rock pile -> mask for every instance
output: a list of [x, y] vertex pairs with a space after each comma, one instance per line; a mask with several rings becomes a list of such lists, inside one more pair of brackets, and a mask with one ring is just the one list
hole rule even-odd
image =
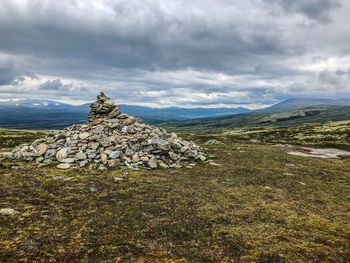
[[73, 165], [78, 165], [82, 167], [88, 165], [103, 170], [107, 167], [124, 166], [131, 168], [137, 168], [142, 167], [155, 168], [160, 167], [164, 168], [181, 166], [180, 162], [192, 159], [204, 161], [206, 158], [205, 154], [198, 145], [193, 142], [187, 141], [179, 137], [174, 133], [169, 134], [165, 129], [145, 124], [139, 119], [120, 112], [119, 107], [103, 93], [97, 96], [97, 101], [91, 104], [91, 110], [88, 116], [89, 122], [85, 124], [73, 125], [61, 131], [54, 131], [49, 133], [46, 138], [36, 140], [30, 144], [24, 144], [17, 147], [13, 150], [12, 155], [16, 158], [46, 164], [59, 163], [58, 168], [69, 168]]
[[115, 102], [108, 97], [102, 92], [97, 96], [97, 101], [91, 104], [90, 107], [91, 109], [88, 115], [88, 119], [90, 123], [97, 119], [102, 118], [113, 118], [117, 117], [120, 113], [120, 109], [118, 105], [115, 105]]

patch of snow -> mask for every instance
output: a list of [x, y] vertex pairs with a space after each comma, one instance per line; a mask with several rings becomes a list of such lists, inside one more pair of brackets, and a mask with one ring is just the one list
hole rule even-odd
[[328, 149], [324, 149], [306, 148], [301, 148], [300, 147], [301, 151], [289, 151], [288, 154], [296, 156], [309, 157], [321, 158], [330, 159], [339, 159], [342, 157], [350, 156], [350, 152], [348, 151], [341, 150], [337, 149], [331, 149], [333, 148]]

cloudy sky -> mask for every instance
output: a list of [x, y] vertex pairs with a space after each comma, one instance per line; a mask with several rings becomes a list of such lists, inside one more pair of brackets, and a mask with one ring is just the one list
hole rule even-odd
[[0, 0], [0, 99], [41, 98], [80, 103], [94, 99], [98, 91], [102, 90], [121, 103], [157, 106], [208, 107], [221, 106], [232, 107], [241, 106], [257, 108], [291, 97], [350, 97], [350, 0], [344, 0], [141, 0]]

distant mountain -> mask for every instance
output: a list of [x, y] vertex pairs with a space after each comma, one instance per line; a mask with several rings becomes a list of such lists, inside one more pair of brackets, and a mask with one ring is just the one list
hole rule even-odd
[[257, 111], [259, 112], [268, 113], [281, 112], [295, 110], [307, 107], [319, 105], [329, 105], [346, 106], [350, 106], [350, 99], [305, 99], [291, 98], [271, 106], [272, 107], [265, 108]]
[[239, 114], [232, 116], [228, 116], [212, 118], [205, 118], [188, 121], [180, 121], [161, 124], [165, 127], [171, 130], [178, 130], [190, 132], [205, 133], [218, 133], [228, 131], [232, 129], [237, 129], [250, 127], [257, 130], [261, 127], [268, 126], [273, 126], [282, 127], [300, 125], [310, 123], [321, 123], [329, 121], [346, 120], [350, 120], [350, 106], [321, 105], [317, 105], [295, 110], [279, 112], [273, 112], [255, 111], [245, 114]]
[[[35, 129], [60, 129], [76, 123], [81, 123], [86, 121], [90, 103], [77, 106], [50, 100], [42, 100], [30, 99], [32, 100], [10, 101], [0, 101], [0, 127], [12, 128]], [[244, 108], [192, 108], [192, 109], [172, 107], [164, 108], [157, 108], [129, 105], [121, 105], [121, 110], [130, 115], [142, 118], [149, 123], [158, 123], [166, 121], [183, 120], [206, 117], [214, 117], [225, 116], [249, 112], [249, 110]]]
[[66, 108], [70, 108], [73, 106], [72, 105], [55, 101], [49, 100], [48, 100], [29, 99], [25, 100], [16, 100], [4, 101], [0, 101], [0, 107], [2, 108], [6, 107], [10, 107], [12, 108], [17, 107], [40, 108], [50, 108], [50, 109], [54, 108], [59, 109]]
[[250, 110], [243, 108], [183, 108], [175, 107], [161, 108], [157, 108], [137, 106], [125, 105], [121, 105], [121, 110], [133, 116], [139, 117], [144, 119], [161, 121], [165, 121], [170, 119], [174, 120], [199, 118], [206, 117], [217, 117], [237, 114], [249, 112]]

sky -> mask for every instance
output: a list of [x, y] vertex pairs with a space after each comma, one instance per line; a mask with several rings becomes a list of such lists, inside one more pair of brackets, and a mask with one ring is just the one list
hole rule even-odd
[[264, 107], [288, 98], [339, 98], [350, 97], [350, 0], [141, 0], [0, 0], [0, 99], [51, 99], [77, 104], [94, 100], [98, 91], [104, 91], [119, 103], [161, 107], [171, 106], [188, 107], [236, 107], [241, 106], [253, 109]]

